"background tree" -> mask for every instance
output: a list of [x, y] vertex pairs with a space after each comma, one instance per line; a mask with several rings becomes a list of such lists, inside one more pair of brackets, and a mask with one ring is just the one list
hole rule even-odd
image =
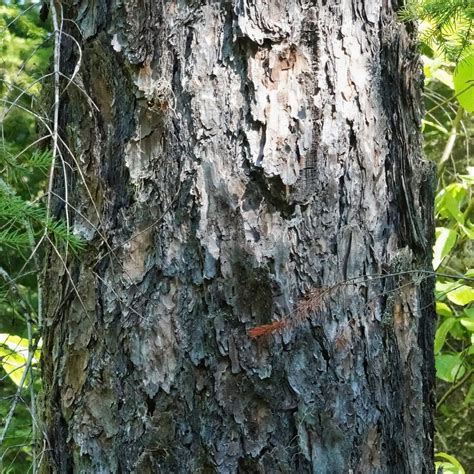
[[61, 119], [56, 129], [58, 166], [52, 214], [70, 220], [74, 233], [89, 243], [86, 252], [77, 260], [52, 248], [48, 260], [43, 363], [46, 438], [50, 454], [43, 470], [87, 472], [261, 472], [432, 472], [433, 428], [433, 309], [431, 261], [434, 186], [432, 169], [421, 157], [419, 140], [421, 71], [412, 36], [396, 18], [397, 3], [352, 1], [346, 3], [292, 2], [286, 5], [258, 0], [238, 2], [130, 2], [118, 6], [87, 4], [51, 11], [62, 50], [55, 53], [56, 82], [63, 73], [68, 78], [56, 83], [56, 109]]

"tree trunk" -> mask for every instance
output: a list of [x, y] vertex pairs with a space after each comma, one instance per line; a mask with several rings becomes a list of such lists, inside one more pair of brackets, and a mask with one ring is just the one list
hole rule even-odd
[[62, 35], [62, 71], [70, 76], [81, 58], [80, 72], [61, 96], [61, 131], [71, 153], [62, 146], [68, 180], [59, 165], [56, 179], [57, 215], [68, 213], [75, 233], [87, 241], [87, 251], [65, 265], [51, 250], [47, 278], [43, 367], [45, 382], [44, 420], [48, 455], [42, 470], [58, 472], [217, 473], [412, 473], [433, 472], [433, 283], [430, 271], [433, 230], [433, 183], [431, 166], [422, 159], [420, 148], [420, 89], [423, 79], [412, 34], [396, 18], [397, 3], [389, 0], [302, 1], [237, 0], [216, 2], [192, 0], [130, 1], [122, 2], [70, 2], [77, 5], [64, 10], [64, 30], [81, 44], [81, 56], [70, 36]]

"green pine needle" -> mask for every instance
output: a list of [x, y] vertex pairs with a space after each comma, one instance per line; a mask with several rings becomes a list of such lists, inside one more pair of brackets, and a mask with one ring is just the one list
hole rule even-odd
[[427, 21], [432, 27], [422, 32], [420, 40], [433, 49], [438, 51], [450, 60], [459, 63], [465, 59], [469, 54], [473, 43], [474, 21], [474, 5], [472, 0], [408, 0], [406, 4], [399, 13], [399, 17], [405, 21]]

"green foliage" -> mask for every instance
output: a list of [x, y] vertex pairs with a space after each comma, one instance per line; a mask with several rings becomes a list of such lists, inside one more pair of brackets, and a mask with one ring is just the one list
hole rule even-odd
[[40, 352], [37, 350], [30, 354], [30, 343], [28, 339], [9, 334], [0, 334], [0, 363], [6, 374], [7, 374], [17, 387], [23, 385], [27, 386], [31, 382], [31, 378], [26, 370], [28, 363], [31, 357], [31, 365], [35, 365], [39, 362]]
[[[0, 229], [0, 252], [3, 244], [19, 252], [24, 251], [46, 233], [54, 240], [56, 244], [66, 243], [74, 252], [83, 249], [83, 242], [73, 234], [70, 233], [64, 222], [51, 219], [47, 215], [46, 209], [36, 200], [32, 202], [15, 194], [15, 186], [18, 172], [23, 176], [28, 176], [28, 168], [33, 172], [50, 167], [51, 161], [49, 152], [31, 154], [29, 160], [19, 165], [14, 164], [10, 175], [13, 179], [11, 183], [7, 183], [0, 178]], [[2, 164], [0, 154], [0, 165]]]
[[436, 461], [435, 465], [437, 472], [443, 472], [443, 474], [465, 474], [465, 470], [459, 461], [455, 457], [443, 452], [436, 453], [436, 458], [443, 460], [441, 461]]
[[40, 335], [41, 329], [38, 325], [38, 316], [41, 312], [38, 279], [45, 245], [55, 245], [59, 250], [67, 248], [77, 253], [83, 246], [83, 242], [72, 234], [64, 222], [53, 218], [46, 204], [45, 191], [54, 154], [47, 146], [50, 136], [40, 136], [38, 130], [45, 128], [48, 113], [42, 110], [40, 95], [50, 75], [46, 72], [50, 63], [53, 37], [38, 18], [38, 4], [3, 2], [0, 6], [0, 269], [0, 387], [0, 472], [29, 472], [36, 461], [34, 449], [36, 424], [35, 415], [35, 395], [40, 388], [39, 377], [36, 373], [39, 357]]
[[472, 34], [474, 30], [474, 8], [472, 0], [408, 0], [400, 13], [400, 17], [405, 20], [416, 20], [420, 22], [420, 38], [425, 51], [430, 57], [443, 55], [446, 59], [457, 62], [463, 61], [469, 52], [472, 41]]
[[422, 59], [424, 63], [427, 113], [424, 122], [425, 151], [429, 158], [438, 163], [439, 187], [435, 202], [435, 208], [437, 223], [436, 240], [433, 251], [433, 266], [438, 274], [436, 288], [438, 323], [434, 344], [438, 390], [438, 408], [436, 441], [438, 450], [436, 466], [446, 473], [460, 474], [465, 472], [462, 465], [474, 465], [474, 430], [463, 421], [472, 416], [474, 388], [474, 257], [474, 226], [473, 222], [474, 198], [473, 194], [474, 168], [470, 164], [468, 155], [470, 138], [474, 129], [473, 120], [469, 113], [474, 111], [474, 55], [472, 51], [474, 8], [471, 0], [413, 0], [408, 2], [401, 14], [405, 19], [420, 21]]
[[474, 53], [472, 47], [469, 54], [457, 67], [453, 75], [453, 79], [454, 89], [458, 100], [463, 108], [472, 114], [474, 111], [474, 82], [473, 84]]
[[34, 81], [41, 76], [46, 68], [42, 67], [47, 64], [51, 54], [49, 48], [40, 49], [51, 36], [51, 34], [40, 21], [36, 11], [31, 9], [32, 5], [0, 4], [0, 30], [1, 34], [0, 49], [0, 56], [2, 60], [1, 78], [11, 85], [14, 81], [19, 86], [30, 87], [33, 83], [35, 88], [31, 93], [39, 93], [41, 85]]

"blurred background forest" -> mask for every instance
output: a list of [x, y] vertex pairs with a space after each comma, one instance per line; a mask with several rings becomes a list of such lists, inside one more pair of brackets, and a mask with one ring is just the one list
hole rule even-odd
[[[47, 194], [50, 171], [55, 162], [51, 146], [53, 131], [53, 51], [55, 36], [50, 20], [38, 2], [0, 1], [0, 362], [0, 473], [35, 472], [45, 449], [37, 414], [37, 398], [42, 395], [39, 375], [42, 315], [41, 308], [43, 256], [47, 244], [58, 251], [80, 252], [81, 242], [69, 233], [67, 223], [54, 220], [48, 213]], [[452, 474], [468, 472], [474, 467], [474, 426], [473, 422], [474, 408], [474, 163], [471, 159], [472, 138], [474, 131], [474, 8], [469, 0], [416, 0], [409, 2], [400, 13], [400, 21], [418, 22], [419, 38], [425, 76], [425, 118], [423, 124], [425, 155], [437, 165], [438, 187], [435, 205], [437, 226], [433, 265], [437, 273], [436, 302], [438, 325], [435, 341], [437, 379], [436, 456], [437, 466]]]

